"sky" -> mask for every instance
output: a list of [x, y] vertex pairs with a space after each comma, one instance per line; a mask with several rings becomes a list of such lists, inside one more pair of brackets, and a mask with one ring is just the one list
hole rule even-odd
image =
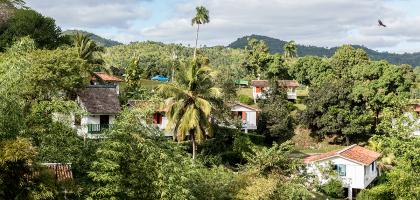
[[[200, 46], [227, 45], [240, 37], [252, 34], [264, 35], [284, 40], [294, 40], [299, 44], [327, 47], [339, 46], [345, 44], [359, 44], [380, 51], [403, 53], [408, 52], [420, 52], [420, 0], [53, 0], [26, 0], [28, 6], [45, 15], [54, 18], [62, 30], [75, 29], [85, 30], [107, 38], [125, 43], [149, 40], [170, 43], [194, 44], [196, 27], [191, 26], [191, 19], [195, 13], [195, 6], [204, 5], [210, 11], [210, 23], [200, 28], [200, 35], [199, 42]], [[378, 18], [382, 20], [387, 27], [379, 27], [377, 22]]]

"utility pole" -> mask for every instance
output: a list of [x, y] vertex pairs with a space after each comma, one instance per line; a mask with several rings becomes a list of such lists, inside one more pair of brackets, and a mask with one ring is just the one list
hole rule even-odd
[[171, 82], [175, 81], [174, 80], [175, 66], [175, 65], [177, 58], [178, 58], [176, 53], [175, 50], [174, 50], [172, 54], [172, 61], [173, 59], [172, 69]]

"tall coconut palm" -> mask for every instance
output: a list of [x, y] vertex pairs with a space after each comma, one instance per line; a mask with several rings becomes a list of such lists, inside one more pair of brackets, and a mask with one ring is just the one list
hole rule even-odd
[[85, 34], [79, 33], [77, 33], [74, 37], [74, 44], [77, 49], [80, 58], [86, 60], [89, 64], [100, 65], [104, 63], [103, 59], [98, 56], [98, 53], [102, 53], [105, 52], [105, 48], [101, 46], [99, 46]]
[[199, 6], [197, 7], [196, 8], [196, 14], [194, 18], [192, 20], [192, 26], [197, 25], [196, 39], [195, 44], [194, 55], [194, 59], [196, 56], [197, 49], [198, 43], [198, 38], [200, 26], [200, 24], [205, 24], [210, 22], [209, 11], [203, 6]]
[[211, 137], [212, 135], [209, 118], [215, 104], [220, 96], [220, 88], [214, 87], [213, 80], [215, 76], [215, 72], [207, 65], [208, 61], [207, 62], [200, 59], [193, 59], [191, 64], [181, 67], [179, 73], [177, 73], [176, 82], [168, 84], [161, 84], [158, 88], [158, 92], [166, 98], [166, 105], [168, 109], [167, 115], [168, 119], [168, 128], [173, 129], [175, 139], [182, 141], [188, 137], [192, 141], [193, 159], [196, 157], [196, 143], [201, 143], [205, 138], [206, 134]]
[[284, 50], [284, 57], [287, 58], [293, 58], [297, 57], [297, 47], [295, 43], [296, 42], [292, 40], [292, 41], [287, 42], [284, 46], [283, 48]]

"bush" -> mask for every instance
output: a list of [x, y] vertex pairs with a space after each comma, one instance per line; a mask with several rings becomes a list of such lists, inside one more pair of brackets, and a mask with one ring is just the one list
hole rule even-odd
[[319, 189], [320, 191], [329, 196], [335, 198], [339, 198], [344, 197], [344, 192], [341, 181], [336, 179], [330, 179], [328, 182], [320, 186]]
[[361, 191], [357, 196], [357, 200], [390, 200], [395, 198], [394, 196], [387, 186], [388, 185], [383, 184], [381, 185], [379, 185], [370, 189], [366, 189]]
[[254, 104], [254, 100], [250, 97], [248, 95], [242, 94], [240, 96], [239, 94], [239, 99], [240, 103], [242, 103], [250, 105]]

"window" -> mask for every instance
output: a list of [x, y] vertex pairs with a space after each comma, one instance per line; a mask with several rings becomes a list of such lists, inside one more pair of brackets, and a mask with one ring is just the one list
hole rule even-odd
[[371, 165], [371, 169], [373, 172], [375, 167], [375, 163], [374, 161]]
[[336, 170], [340, 177], [341, 176], [346, 176], [346, 165], [342, 164], [336, 164], [338, 165], [334, 165], [333, 168], [335, 170]]

